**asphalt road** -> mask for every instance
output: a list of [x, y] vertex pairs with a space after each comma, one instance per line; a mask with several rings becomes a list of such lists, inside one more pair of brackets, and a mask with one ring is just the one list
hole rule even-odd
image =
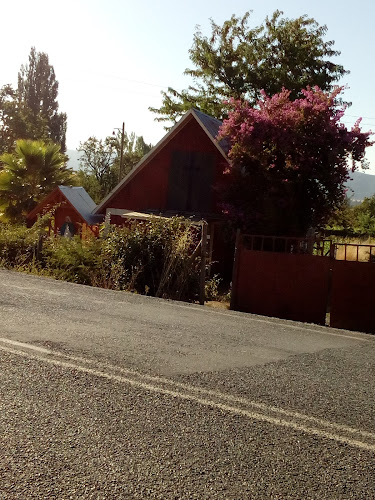
[[81, 286], [0, 270], [0, 499], [69, 498], [251, 499], [256, 498], [375, 499], [375, 336], [296, 323]]

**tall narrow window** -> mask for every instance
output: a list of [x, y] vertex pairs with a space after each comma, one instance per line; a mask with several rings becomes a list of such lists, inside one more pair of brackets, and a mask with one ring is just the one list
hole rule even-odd
[[167, 206], [167, 210], [176, 210], [176, 212], [191, 212], [195, 213], [204, 212], [210, 212], [212, 209], [212, 187], [214, 180], [214, 155], [211, 153], [176, 151], [173, 152], [169, 176]]

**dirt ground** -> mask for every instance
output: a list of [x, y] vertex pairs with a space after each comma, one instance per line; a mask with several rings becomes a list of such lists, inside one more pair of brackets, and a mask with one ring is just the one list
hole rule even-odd
[[218, 309], [230, 309], [230, 302], [212, 301], [209, 301], [205, 302], [205, 304], [206, 306]]

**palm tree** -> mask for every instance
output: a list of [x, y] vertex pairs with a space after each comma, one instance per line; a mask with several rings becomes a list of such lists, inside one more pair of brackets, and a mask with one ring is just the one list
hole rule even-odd
[[52, 143], [46, 143], [40, 140], [35, 141], [29, 140], [17, 140], [14, 153], [6, 153], [0, 156], [0, 210], [3, 214], [2, 218], [11, 222], [21, 222], [27, 213], [31, 210], [50, 192], [57, 186], [72, 183], [72, 171], [66, 166], [67, 156], [61, 153], [60, 146]]

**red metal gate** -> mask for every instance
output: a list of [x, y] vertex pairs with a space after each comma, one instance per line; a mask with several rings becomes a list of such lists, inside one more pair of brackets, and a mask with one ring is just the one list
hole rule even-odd
[[375, 266], [373, 263], [340, 261], [334, 261], [333, 265], [331, 303], [330, 308], [330, 326], [340, 328], [375, 333]]
[[329, 240], [312, 241], [307, 239], [239, 235], [237, 239], [235, 260], [233, 274], [231, 308], [257, 314], [320, 324], [326, 324], [326, 313], [330, 312], [329, 324], [334, 327], [375, 333], [375, 257], [375, 245], [356, 245], [335, 243]]
[[321, 324], [325, 324], [327, 301], [328, 301], [330, 257], [311, 255], [311, 241], [306, 239], [248, 236], [243, 235], [237, 238], [236, 253], [233, 279], [232, 284], [232, 299], [231, 308], [263, 315]]

